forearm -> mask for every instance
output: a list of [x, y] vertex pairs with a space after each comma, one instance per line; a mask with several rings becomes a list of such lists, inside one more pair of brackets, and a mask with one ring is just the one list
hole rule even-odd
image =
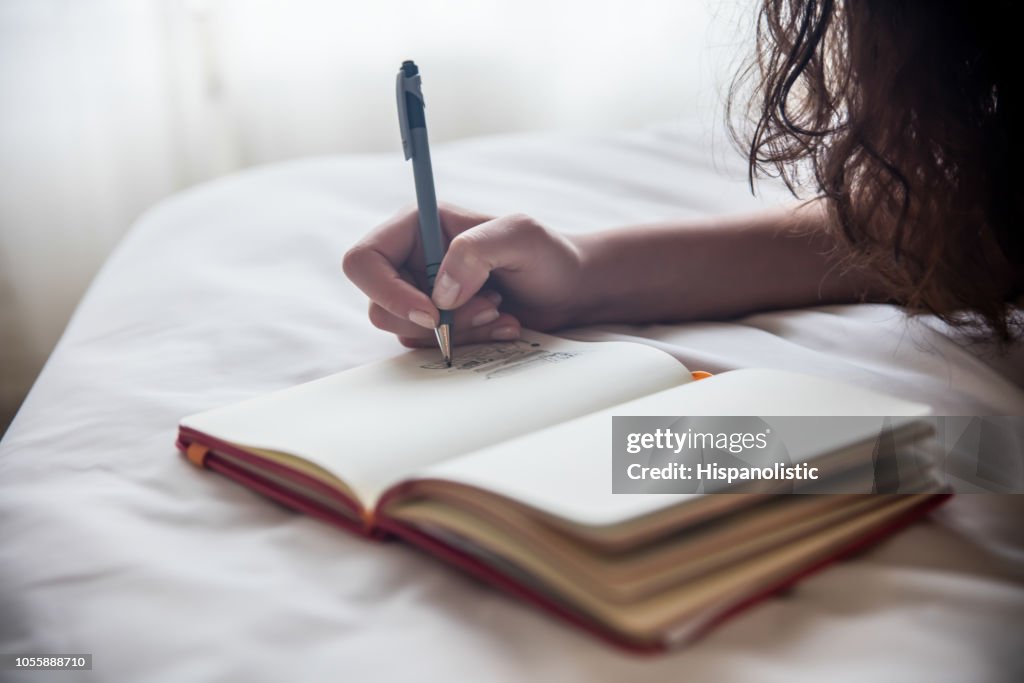
[[746, 216], [621, 228], [576, 238], [584, 266], [578, 324], [605, 322], [659, 322], [728, 318], [763, 310], [801, 307], [822, 304], [885, 299], [880, 287], [868, 274], [843, 267], [842, 255], [825, 229], [824, 214], [815, 203], [796, 209], [783, 209]]

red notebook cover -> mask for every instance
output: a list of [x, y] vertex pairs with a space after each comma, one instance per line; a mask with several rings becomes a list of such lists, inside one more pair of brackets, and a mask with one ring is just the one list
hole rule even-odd
[[[375, 539], [399, 538], [512, 595], [528, 602], [622, 649], [637, 653], [657, 653], [668, 649], [667, 643], [638, 643], [623, 638], [617, 633], [562, 604], [549, 596], [504, 574], [466, 553], [400, 522], [384, 517], [371, 520], [362, 515], [358, 504], [331, 487], [303, 474], [253, 455], [232, 445], [186, 428], [180, 428], [176, 446], [195, 465], [213, 470], [285, 506], [340, 527], [352, 533]], [[770, 596], [783, 590], [832, 563], [861, 551], [918, 520], [950, 498], [951, 494], [937, 494], [865, 535], [849, 543], [832, 554], [755, 594], [745, 598], [700, 622], [682, 638], [671, 644], [676, 647], [696, 640], [730, 617]], [[330, 496], [353, 511], [363, 521], [357, 522], [314, 500], [302, 496], [274, 482], [239, 467], [218, 455], [218, 451], [261, 466], [319, 493]], [[384, 495], [379, 504], [384, 504], [396, 491]]]

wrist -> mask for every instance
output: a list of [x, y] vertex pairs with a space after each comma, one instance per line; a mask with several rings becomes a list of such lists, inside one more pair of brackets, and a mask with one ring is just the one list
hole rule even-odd
[[[576, 326], [610, 322], [631, 322], [640, 309], [645, 307], [645, 294], [653, 286], [649, 279], [659, 275], [656, 269], [641, 266], [650, 258], [645, 252], [642, 235], [627, 228], [573, 235], [570, 239], [576, 249], [579, 266], [578, 284], [573, 299], [570, 324]], [[658, 290], [656, 282], [653, 287]]]
[[591, 323], [596, 307], [596, 302], [600, 300], [600, 294], [596, 289], [602, 285], [601, 279], [596, 272], [600, 260], [597, 253], [601, 246], [600, 233], [568, 234], [566, 238], [573, 248], [577, 265], [576, 280], [566, 312], [566, 326], [581, 326]]

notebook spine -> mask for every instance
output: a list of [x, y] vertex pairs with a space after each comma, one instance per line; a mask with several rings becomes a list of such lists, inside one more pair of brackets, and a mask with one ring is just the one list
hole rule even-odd
[[[322, 520], [358, 535], [379, 540], [386, 540], [390, 535], [376, 525], [373, 516], [368, 514], [354, 501], [321, 483], [315, 481], [275, 463], [265, 461], [229, 444], [211, 439], [200, 433], [182, 428], [175, 445], [192, 465], [213, 471], [289, 508]], [[229, 453], [235, 458], [248, 462], [258, 462], [262, 466], [273, 471], [277, 476], [290, 479], [306, 486], [315, 487], [323, 494], [331, 495], [353, 512], [353, 517], [347, 516], [295, 491], [240, 467], [219, 455], [220, 450]]]

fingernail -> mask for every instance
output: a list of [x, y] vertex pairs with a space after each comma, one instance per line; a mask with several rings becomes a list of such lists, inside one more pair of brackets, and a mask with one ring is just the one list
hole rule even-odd
[[500, 326], [491, 333], [492, 339], [499, 340], [511, 340], [519, 338], [519, 332], [515, 326], [507, 325], [505, 326]]
[[497, 291], [490, 290], [483, 294], [483, 297], [494, 306], [497, 307], [499, 306], [502, 300], [502, 296]]
[[475, 315], [471, 320], [470, 323], [472, 327], [480, 327], [496, 320], [500, 315], [497, 309], [493, 309], [484, 310]]
[[439, 308], [448, 309], [453, 306], [460, 290], [460, 285], [446, 272], [442, 272], [435, 282], [432, 297], [434, 302]]
[[435, 329], [435, 322], [433, 317], [426, 312], [419, 310], [413, 310], [407, 315], [410, 321], [418, 325], [428, 329]]

